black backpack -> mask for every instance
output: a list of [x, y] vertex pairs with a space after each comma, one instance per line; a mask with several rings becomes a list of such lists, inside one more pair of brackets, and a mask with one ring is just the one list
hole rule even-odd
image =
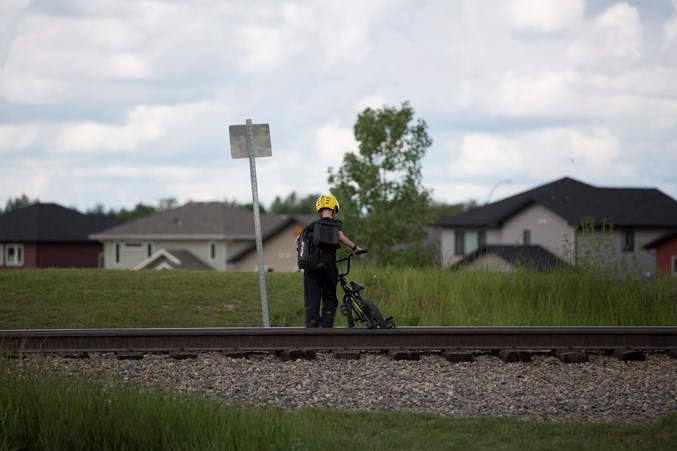
[[303, 229], [300, 235], [298, 249], [298, 267], [305, 270], [326, 268], [334, 264], [335, 260], [335, 249], [339, 247], [338, 235], [339, 225], [334, 221], [321, 219], [310, 224]]

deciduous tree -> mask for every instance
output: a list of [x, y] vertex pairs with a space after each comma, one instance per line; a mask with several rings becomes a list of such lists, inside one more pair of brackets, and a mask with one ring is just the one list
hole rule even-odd
[[429, 250], [423, 245], [427, 235], [425, 227], [431, 225], [431, 192], [422, 186], [421, 160], [432, 143], [424, 119], [414, 119], [414, 109], [406, 101], [399, 109], [386, 106], [378, 110], [368, 108], [359, 114], [354, 129], [354, 134], [359, 147], [358, 153], [347, 152], [340, 167], [335, 171], [330, 167], [328, 181], [332, 192], [339, 200], [342, 208], [340, 217], [345, 221], [348, 235], [357, 239], [360, 245], [369, 248], [372, 258], [387, 263], [420, 263], [422, 259], [429, 257]]

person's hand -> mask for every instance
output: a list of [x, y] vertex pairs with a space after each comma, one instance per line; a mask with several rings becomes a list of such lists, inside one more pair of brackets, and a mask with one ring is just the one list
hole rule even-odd
[[351, 251], [352, 254], [356, 256], [360, 254], [362, 250], [363, 249], [358, 246], [356, 246], [354, 250], [353, 248]]

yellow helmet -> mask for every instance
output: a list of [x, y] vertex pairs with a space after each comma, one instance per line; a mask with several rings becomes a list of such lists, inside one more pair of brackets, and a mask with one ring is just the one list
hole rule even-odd
[[337, 200], [333, 196], [329, 195], [322, 195], [317, 199], [316, 204], [316, 208], [317, 212], [324, 208], [333, 209], [337, 214], [339, 211], [339, 204]]

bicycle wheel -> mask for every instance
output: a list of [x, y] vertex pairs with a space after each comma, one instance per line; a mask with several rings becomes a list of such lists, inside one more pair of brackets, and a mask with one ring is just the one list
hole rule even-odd
[[367, 318], [368, 323], [368, 328], [373, 328], [378, 327], [385, 328], [386, 326], [383, 316], [380, 311], [376, 306], [371, 300], [365, 299], [364, 301], [368, 311], [364, 313]]

